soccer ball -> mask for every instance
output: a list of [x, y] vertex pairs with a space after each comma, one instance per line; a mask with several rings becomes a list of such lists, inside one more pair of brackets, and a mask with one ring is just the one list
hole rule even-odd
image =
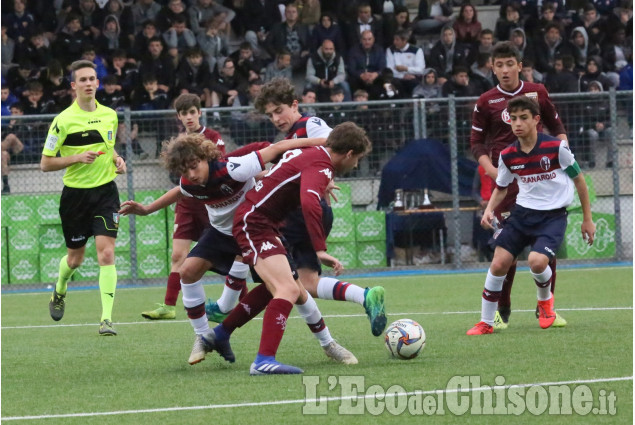
[[425, 346], [426, 340], [426, 335], [424, 330], [417, 322], [410, 319], [400, 319], [390, 324], [385, 333], [385, 343], [386, 347], [393, 357], [404, 360], [414, 359]]

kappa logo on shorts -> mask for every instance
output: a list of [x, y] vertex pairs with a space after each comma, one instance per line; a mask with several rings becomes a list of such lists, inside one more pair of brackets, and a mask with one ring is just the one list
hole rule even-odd
[[277, 247], [277, 246], [268, 241], [265, 241], [261, 246], [260, 253], [264, 252]]

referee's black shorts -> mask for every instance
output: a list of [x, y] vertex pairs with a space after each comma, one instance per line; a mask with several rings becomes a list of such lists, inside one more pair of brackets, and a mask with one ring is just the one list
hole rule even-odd
[[91, 236], [101, 235], [116, 238], [118, 229], [120, 202], [116, 183], [112, 181], [104, 185], [93, 188], [75, 188], [64, 186], [61, 197], [59, 209], [66, 246], [71, 249], [75, 249], [83, 247]]

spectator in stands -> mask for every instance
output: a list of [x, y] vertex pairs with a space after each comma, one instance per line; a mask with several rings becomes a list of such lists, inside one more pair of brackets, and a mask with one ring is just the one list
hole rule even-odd
[[527, 38], [525, 31], [521, 28], [517, 28], [512, 30], [509, 41], [518, 49], [521, 54], [523, 63], [527, 60], [535, 61], [535, 51], [533, 45], [533, 40]]
[[241, 91], [233, 99], [231, 106], [235, 108], [250, 106], [252, 107], [249, 111], [243, 112], [233, 111], [231, 114], [230, 132], [235, 143], [241, 146], [254, 141], [273, 141], [277, 133], [277, 130], [266, 115], [260, 113], [253, 108], [255, 99], [259, 95], [263, 85], [263, 81], [258, 79], [250, 81], [246, 92]]
[[384, 46], [383, 27], [382, 21], [374, 18], [371, 12], [371, 7], [369, 3], [363, 1], [358, 3], [357, 8], [356, 18], [347, 24], [345, 37], [346, 39], [347, 48], [349, 49], [357, 45], [360, 41], [361, 33], [366, 30], [370, 30], [373, 34], [375, 38], [375, 42], [380, 46]]
[[97, 54], [95, 47], [91, 44], [85, 44], [82, 50], [81, 59], [90, 61], [94, 63], [96, 67], [97, 79], [103, 79], [108, 73], [106, 66], [106, 62], [103, 57]]
[[[620, 72], [619, 77], [619, 85], [616, 90], [633, 90], [633, 74], [632, 51], [628, 58], [627, 66], [624, 66]], [[632, 113], [626, 115], [632, 120]], [[630, 121], [631, 126], [632, 125], [632, 121]], [[631, 107], [632, 112], [632, 104]]]
[[626, 34], [626, 29], [622, 26], [620, 26], [614, 30], [602, 46], [602, 57], [604, 61], [604, 65], [603, 70], [613, 79], [613, 86], [619, 85], [619, 80], [617, 75], [610, 75], [619, 73], [624, 66], [628, 63], [628, 57], [632, 52], [632, 38], [627, 39]]
[[52, 59], [52, 53], [50, 47], [46, 44], [46, 40], [42, 31], [36, 27], [28, 34], [28, 35], [24, 42], [19, 44], [18, 48], [15, 53], [15, 60], [20, 61], [24, 59], [29, 60], [37, 69], [41, 69], [47, 66], [48, 62]]
[[482, 30], [482, 26], [478, 19], [477, 11], [475, 6], [469, 3], [463, 3], [458, 16], [453, 25], [453, 28], [455, 32], [457, 42], [468, 44], [475, 44], [478, 42], [479, 36]]
[[0, 49], [2, 69], [1, 70], [2, 75], [6, 75], [7, 71], [12, 67], [15, 66], [14, 60], [15, 46], [16, 44], [14, 40], [8, 36], [7, 31], [7, 25], [3, 20], [1, 28], [1, 45]]
[[105, 21], [108, 16], [112, 16], [116, 17], [120, 30], [122, 36], [126, 37], [128, 47], [133, 45], [135, 32], [134, 21], [132, 11], [129, 7], [125, 7], [122, 0], [108, 0], [108, 3], [103, 8], [100, 15], [102, 24], [98, 27], [103, 28]]
[[379, 77], [375, 79], [372, 85], [369, 89], [369, 96], [370, 100], [387, 100], [405, 98], [406, 96], [401, 87], [400, 81], [394, 78], [393, 71], [389, 68], [385, 68], [380, 73]]
[[330, 13], [327, 12], [322, 14], [318, 24], [314, 26], [310, 37], [309, 44], [310, 52], [315, 53], [325, 39], [331, 40], [335, 45], [336, 51], [342, 52], [346, 52], [343, 33], [342, 35], [342, 27], [336, 23]]
[[7, 35], [17, 43], [21, 43], [27, 39], [30, 33], [35, 27], [35, 20], [32, 14], [26, 10], [26, 0], [13, 0], [13, 10], [2, 17], [3, 24], [7, 25]]
[[421, 35], [436, 34], [439, 30], [441, 28], [451, 22], [452, 9], [451, 2], [444, 0], [420, 0], [418, 8], [418, 14], [413, 23], [414, 32]]
[[291, 54], [286, 50], [282, 50], [281, 52], [277, 53], [274, 61], [268, 64], [265, 69], [264, 76], [264, 83], [268, 82], [275, 78], [281, 78], [292, 79]]
[[[611, 159], [610, 149], [607, 149], [607, 145], [612, 136], [612, 132], [610, 126], [610, 111], [608, 103], [603, 101], [598, 101], [594, 99], [580, 104], [576, 114], [578, 118], [574, 129], [577, 133], [577, 137], [572, 138], [576, 154], [582, 164], [587, 168], [591, 169], [596, 166], [596, 159], [599, 159], [601, 151], [607, 151], [604, 155], [606, 159], [605, 165], [608, 169], [613, 165]], [[588, 82], [587, 87], [589, 92], [600, 92], [604, 91], [603, 85], [598, 81], [592, 80]]]
[[429, 55], [429, 66], [436, 70], [439, 80], [442, 85], [446, 82], [452, 73], [453, 67], [457, 65], [463, 66], [467, 66], [471, 61], [472, 54], [468, 45], [457, 43], [454, 31], [451, 26], [447, 26], [442, 29], [440, 38], [433, 47]]
[[228, 42], [225, 36], [219, 30], [219, 22], [218, 22], [212, 18], [205, 23], [205, 31], [198, 34], [197, 39], [198, 45], [204, 53], [210, 69], [213, 72], [219, 64], [222, 64], [224, 60], [228, 55]]
[[59, 60], [66, 69], [72, 62], [78, 59], [81, 55], [85, 43], [89, 42], [89, 38], [85, 36], [81, 29], [80, 16], [74, 13], [70, 13], [65, 17], [64, 26], [58, 34], [52, 46], [53, 56]]
[[493, 66], [492, 57], [490, 53], [481, 53], [477, 55], [477, 60], [470, 68], [470, 81], [477, 87], [477, 91], [481, 94], [493, 88], [495, 84], [495, 77], [493, 71], [492, 72]]
[[114, 75], [109, 75], [100, 81], [100, 87], [97, 91], [96, 96], [96, 101], [100, 104], [116, 110], [127, 105], [126, 97], [119, 84], [118, 78]]
[[185, 24], [185, 27], [187, 27], [188, 16], [186, 12], [186, 7], [182, 0], [168, 0], [167, 4], [160, 10], [155, 19], [159, 30], [164, 33], [174, 26], [174, 24], [177, 18]]
[[116, 79], [119, 91], [121, 89], [128, 100], [132, 91], [138, 79], [138, 68], [127, 60], [127, 53], [123, 50], [119, 49], [114, 51], [112, 57], [111, 64], [108, 68], [108, 74], [114, 76]]
[[400, 30], [395, 34], [392, 46], [386, 50], [386, 67], [392, 70], [394, 78], [398, 80], [403, 90], [403, 97], [411, 97], [414, 88], [421, 80], [425, 66], [425, 61], [422, 49], [407, 42], [410, 34], [408, 30]]
[[595, 8], [600, 15], [604, 16], [608, 16], [612, 13], [614, 9], [621, 5], [619, 0], [590, 0], [590, 2]]
[[[132, 15], [135, 28], [135, 33], [138, 33], [144, 29], [146, 22], [150, 21], [156, 24], [156, 19], [158, 14], [161, 10], [161, 5], [154, 0], [136, 0], [135, 4], [131, 6]], [[154, 37], [152, 35], [148, 38]]]
[[545, 77], [545, 86], [548, 90], [549, 93], [574, 93], [579, 91], [579, 86], [578, 77], [574, 70], [575, 61], [572, 55], [565, 55], [561, 57], [556, 57], [554, 64], [554, 70], [547, 73]]
[[532, 60], [523, 60], [522, 64], [521, 73], [521, 79], [528, 82], [535, 83], [543, 83], [543, 75], [534, 68], [534, 64]]
[[250, 42], [244, 42], [240, 44], [239, 49], [230, 55], [236, 66], [236, 72], [239, 78], [245, 81], [252, 81], [260, 78], [260, 74], [264, 67], [263, 61], [256, 57]]
[[179, 95], [185, 93], [193, 93], [199, 96], [203, 105], [211, 106], [211, 93], [208, 87], [211, 79], [211, 72], [207, 62], [203, 61], [203, 55], [199, 47], [192, 47], [184, 53], [185, 60], [181, 61], [176, 72], [176, 89]]
[[245, 87], [246, 83], [237, 76], [235, 70], [235, 64], [232, 58], [226, 58], [222, 67], [213, 73], [210, 87], [212, 91], [212, 107], [227, 107], [232, 105], [234, 100], [240, 91]]
[[22, 143], [16, 135], [12, 133], [4, 134], [1, 144], [1, 163], [2, 185], [2, 194], [10, 194], [10, 188], [8, 178], [10, 171], [9, 165], [11, 156], [14, 156], [20, 154], [24, 148]]
[[152, 74], [157, 79], [159, 89], [163, 90], [164, 92], [169, 93], [174, 84], [174, 67], [172, 59], [165, 54], [164, 53], [162, 40], [158, 37], [150, 38], [148, 45], [148, 51], [141, 63], [139, 69], [139, 74], [142, 78], [146, 75]]
[[595, 6], [591, 3], [587, 3], [584, 8], [583, 12], [582, 23], [589, 37], [589, 40], [599, 45], [603, 42], [604, 36], [603, 32], [605, 25], [605, 20], [597, 12]]
[[65, 75], [59, 60], [54, 59], [49, 62], [47, 67], [41, 72], [39, 80], [42, 84], [45, 97], [53, 100], [55, 106], [53, 109], [52, 113], [58, 113], [70, 106], [73, 100], [71, 87], [69, 79]]
[[73, 9], [73, 10], [79, 17], [81, 29], [85, 37], [91, 40], [95, 40], [100, 35], [101, 31], [99, 27], [100, 23], [97, 6], [94, 0], [79, 0], [78, 7]]
[[632, 39], [632, 32], [633, 24], [632, 20], [633, 16], [632, 4], [632, 0], [622, 0], [622, 7], [615, 7], [606, 19], [606, 37], [610, 39], [616, 30], [623, 28], [629, 29], [628, 30], [626, 35]]
[[380, 46], [376, 45], [372, 31], [366, 30], [361, 33], [360, 43], [352, 48], [348, 53], [347, 68], [350, 82], [354, 90], [362, 89], [369, 91], [374, 82], [379, 76], [380, 72], [386, 67], [386, 54], [384, 49]]
[[612, 82], [606, 74], [602, 72], [603, 60], [598, 56], [591, 56], [587, 61], [586, 71], [580, 78], [580, 92], [589, 92], [589, 83], [592, 81], [598, 81], [602, 85], [603, 91], [613, 87]]
[[175, 65], [177, 64], [182, 54], [188, 49], [197, 46], [196, 38], [193, 32], [186, 27], [186, 19], [183, 15], [177, 14], [171, 21], [172, 25], [163, 35], [164, 40], [168, 49], [168, 53], [173, 59]]
[[23, 101], [24, 115], [36, 115], [50, 113], [54, 112], [53, 108], [54, 106], [52, 99], [45, 98], [42, 84], [36, 80], [27, 82], [25, 93], [27, 99]]
[[541, 17], [535, 23], [527, 22], [526, 31], [528, 31], [532, 38], [537, 39], [541, 39], [544, 37], [547, 25], [551, 23], [555, 23], [562, 27], [564, 27], [560, 21], [556, 16], [556, 7], [552, 4], [547, 3], [543, 5], [542, 10]]
[[283, 49], [288, 50], [291, 54], [292, 69], [296, 72], [305, 68], [309, 53], [309, 32], [307, 26], [298, 22], [298, 11], [296, 6], [292, 5], [288, 5], [285, 10], [286, 21], [282, 23], [278, 23], [274, 24], [268, 34], [266, 42], [269, 54], [274, 57], [277, 52]]
[[576, 72], [584, 72], [586, 66], [587, 58], [591, 56], [600, 54], [599, 46], [590, 40], [585, 28], [582, 26], [574, 28], [571, 33], [570, 40], [575, 61], [575, 68]]
[[322, 15], [321, 12], [321, 6], [319, 0], [296, 0], [290, 4], [292, 4], [297, 7], [298, 11], [299, 18], [299, 22], [306, 25], [310, 28], [318, 24]]
[[263, 50], [265, 50], [263, 46], [273, 25], [281, 21], [281, 18], [278, 7], [278, 2], [275, 0], [244, 0], [244, 6], [242, 10], [241, 22], [238, 24], [245, 29], [245, 40], [250, 42], [254, 50], [259, 56], [263, 57]]
[[571, 44], [562, 37], [562, 31], [558, 23], [550, 23], [545, 28], [545, 36], [537, 40], [536, 47], [536, 51], [541, 53], [536, 55], [536, 69], [540, 72], [545, 73], [553, 70], [555, 59], [555, 57], [560, 56], [569, 55], [573, 56], [573, 48]]
[[502, 41], [509, 40], [510, 35], [512, 30], [516, 28], [523, 28], [523, 23], [521, 19], [519, 4], [518, 6], [516, 3], [507, 3], [505, 17], [498, 19], [496, 23], [495, 30], [495, 36], [498, 40]]
[[394, 7], [394, 13], [389, 13], [383, 18], [384, 26], [384, 49], [390, 46], [396, 32], [402, 29], [410, 30], [411, 35], [408, 41], [411, 44], [416, 44], [416, 40], [412, 31], [412, 25], [410, 21], [408, 8], [402, 5]]
[[[332, 106], [329, 113], [327, 114], [327, 118], [326, 120], [330, 125], [335, 126], [346, 121], [348, 121], [352, 118], [349, 112], [340, 106]], [[344, 102], [344, 90], [340, 87], [335, 87], [331, 89], [329, 96], [329, 102], [334, 103], [340, 104]]]
[[22, 99], [22, 94], [28, 81], [33, 78], [36, 72], [32, 64], [29, 60], [23, 60], [17, 66], [10, 68], [6, 76], [6, 80], [12, 92], [18, 99]]
[[306, 106], [308, 105], [312, 105], [316, 103], [317, 97], [316, 93], [313, 89], [309, 88], [304, 88], [300, 101], [303, 105], [301, 108], [301, 113], [306, 114], [310, 116], [316, 116], [317, 112], [313, 106]]
[[326, 39], [316, 53], [312, 54], [307, 63], [306, 72], [306, 85], [315, 89], [317, 96], [319, 102], [328, 102], [331, 91], [334, 87], [338, 87], [342, 88], [344, 95], [344, 101], [351, 101], [350, 87], [346, 81], [346, 73], [343, 59], [335, 49], [333, 41]]
[[101, 35], [96, 38], [95, 45], [97, 53], [108, 61], [112, 60], [112, 56], [116, 50], [121, 50], [129, 51], [131, 47], [129, 37], [121, 31], [118, 19], [115, 15], [109, 15], [105, 18], [102, 30]]
[[[426, 124], [428, 137], [445, 137], [447, 130], [447, 115], [438, 102], [425, 102]], [[436, 72], [433, 68], [425, 68], [422, 81], [413, 91], [413, 98], [433, 99], [442, 97], [442, 86], [439, 84]]]
[[474, 97], [482, 94], [479, 89], [470, 79], [468, 69], [463, 66], [458, 65], [453, 68], [451, 78], [442, 85], [442, 93], [443, 97], [448, 97], [451, 93], [456, 97]]
[[141, 31], [137, 32], [132, 43], [132, 47], [130, 61], [134, 63], [140, 61], [143, 56], [147, 54], [148, 48], [149, 40], [155, 37], [160, 37], [160, 34], [157, 29], [155, 22], [151, 20], [149, 20], [145, 22], [144, 21]]
[[414, 88], [412, 98], [424, 98], [426, 99], [443, 97], [442, 96], [441, 86], [438, 81], [436, 71], [432, 68], [426, 68], [423, 74], [423, 78], [420, 84]]
[[159, 87], [159, 83], [157, 77], [152, 74], [143, 74], [142, 87], [135, 89], [132, 95], [131, 106], [131, 110], [143, 110], [147, 111], [154, 110], [162, 110], [170, 108], [170, 99], [167, 92]]
[[196, 0], [193, 5], [188, 8], [187, 11], [189, 27], [196, 35], [206, 32], [206, 24], [213, 18], [220, 13], [224, 13], [226, 23], [228, 24], [235, 18], [236, 14], [234, 11], [218, 3], [214, 0]]
[[481, 30], [476, 48], [473, 53], [474, 56], [479, 53], [492, 53], [494, 48], [494, 34], [492, 30], [488, 29]]
[[[13, 149], [9, 149], [15, 156], [14, 163], [37, 163], [41, 157], [42, 143], [39, 131], [45, 130], [46, 127], [42, 128], [42, 124], [48, 126], [50, 123], [31, 123], [26, 121], [18, 120], [9, 120], [9, 125], [3, 128], [3, 133], [2, 137], [4, 141], [8, 135], [12, 134], [21, 142], [22, 146], [21, 152], [18, 152], [19, 147], [16, 142], [15, 149], [15, 154]], [[24, 106], [20, 101], [10, 106], [11, 116], [19, 116], [24, 115]], [[15, 143], [12, 139], [11, 144]]]
[[11, 92], [9, 87], [3, 82], [0, 92], [1, 94], [1, 111], [0, 116], [7, 116], [11, 115], [10, 108], [11, 105], [18, 102], [18, 99]]

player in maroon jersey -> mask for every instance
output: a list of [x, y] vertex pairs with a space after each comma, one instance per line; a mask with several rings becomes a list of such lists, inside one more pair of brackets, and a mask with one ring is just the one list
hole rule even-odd
[[492, 228], [493, 210], [505, 198], [507, 189], [513, 180], [519, 187], [516, 207], [496, 239], [495, 253], [486, 277], [482, 297], [481, 321], [468, 331], [466, 335], [483, 335], [493, 333], [498, 296], [501, 292], [506, 274], [517, 256], [526, 246], [531, 245], [528, 261], [531, 273], [536, 284], [540, 327], [546, 329], [553, 325], [556, 315], [553, 308], [554, 298], [550, 290], [550, 285], [553, 274], [549, 264], [564, 239], [567, 223], [567, 207], [572, 203], [575, 190], [577, 190], [584, 218], [580, 228], [583, 239], [591, 246], [594, 242], [596, 227], [593, 223], [587, 185], [567, 141], [536, 131], [540, 118], [540, 111], [536, 102], [522, 95], [510, 100], [508, 105], [513, 131], [518, 140], [504, 149], [500, 155], [496, 187], [481, 220], [483, 228]]
[[[173, 243], [171, 258], [171, 267], [169, 275], [163, 304], [154, 310], [141, 312], [144, 318], [156, 320], [172, 319], [176, 317], [175, 307], [181, 287], [179, 270], [190, 250], [192, 241], [198, 241], [204, 230], [210, 227], [210, 221], [204, 204], [188, 197], [183, 197], [176, 203], [174, 228], [172, 237]], [[225, 155], [225, 146], [219, 133], [200, 124], [201, 110], [201, 105], [199, 96], [195, 94], [181, 94], [175, 101], [175, 108], [178, 118], [185, 128], [187, 133], [194, 134], [202, 134], [205, 138], [214, 142], [223, 156]], [[246, 281], [249, 271], [249, 267], [239, 261], [235, 261], [226, 278], [223, 294], [218, 301], [222, 306], [229, 303], [233, 307], [242, 291], [246, 291]]]
[[[280, 227], [288, 214], [300, 205], [302, 210], [313, 247], [321, 262], [334, 268], [337, 274], [342, 267], [338, 260], [326, 253], [326, 236], [322, 224], [322, 209], [320, 202], [332, 180], [334, 172], [344, 173], [356, 167], [360, 158], [370, 151], [370, 143], [364, 130], [349, 122], [336, 126], [328, 137], [325, 147], [294, 149], [285, 153], [282, 158], [246, 196], [244, 202], [239, 206], [234, 219], [233, 233], [242, 251], [243, 260], [253, 265], [256, 271], [265, 283], [251, 290], [240, 303], [249, 306], [267, 301], [258, 355], [250, 368], [250, 374], [296, 374], [304, 372], [299, 368], [276, 362], [275, 356], [286, 326], [286, 322], [293, 305], [304, 292], [299, 281], [295, 279], [281, 239]], [[206, 335], [206, 342], [213, 349], [227, 350], [231, 333], [253, 317], [249, 308], [234, 308], [226, 320]], [[267, 298], [266, 292], [272, 294]]]
[[[509, 42], [500, 42], [495, 47], [492, 54], [494, 63], [493, 70], [499, 82], [497, 86], [481, 95], [474, 107], [470, 140], [472, 153], [489, 177], [496, 181], [498, 160], [501, 151], [515, 140], [507, 107], [507, 103], [513, 96], [524, 95], [537, 101], [541, 111], [541, 121], [555, 138], [567, 140], [564, 127], [556, 109], [543, 85], [521, 81], [519, 77], [522, 65], [520, 52]], [[510, 296], [516, 269], [515, 261], [506, 277], [500, 297], [495, 327], [505, 329], [511, 312], [511, 303]], [[518, 187], [515, 182], [508, 188], [506, 197], [494, 211], [501, 225], [509, 215], [515, 204]], [[554, 256], [550, 264], [553, 274], [551, 292], [555, 290], [556, 260]], [[566, 322], [559, 314], [553, 326], [565, 326]], [[539, 123], [538, 132], [543, 130]]]

